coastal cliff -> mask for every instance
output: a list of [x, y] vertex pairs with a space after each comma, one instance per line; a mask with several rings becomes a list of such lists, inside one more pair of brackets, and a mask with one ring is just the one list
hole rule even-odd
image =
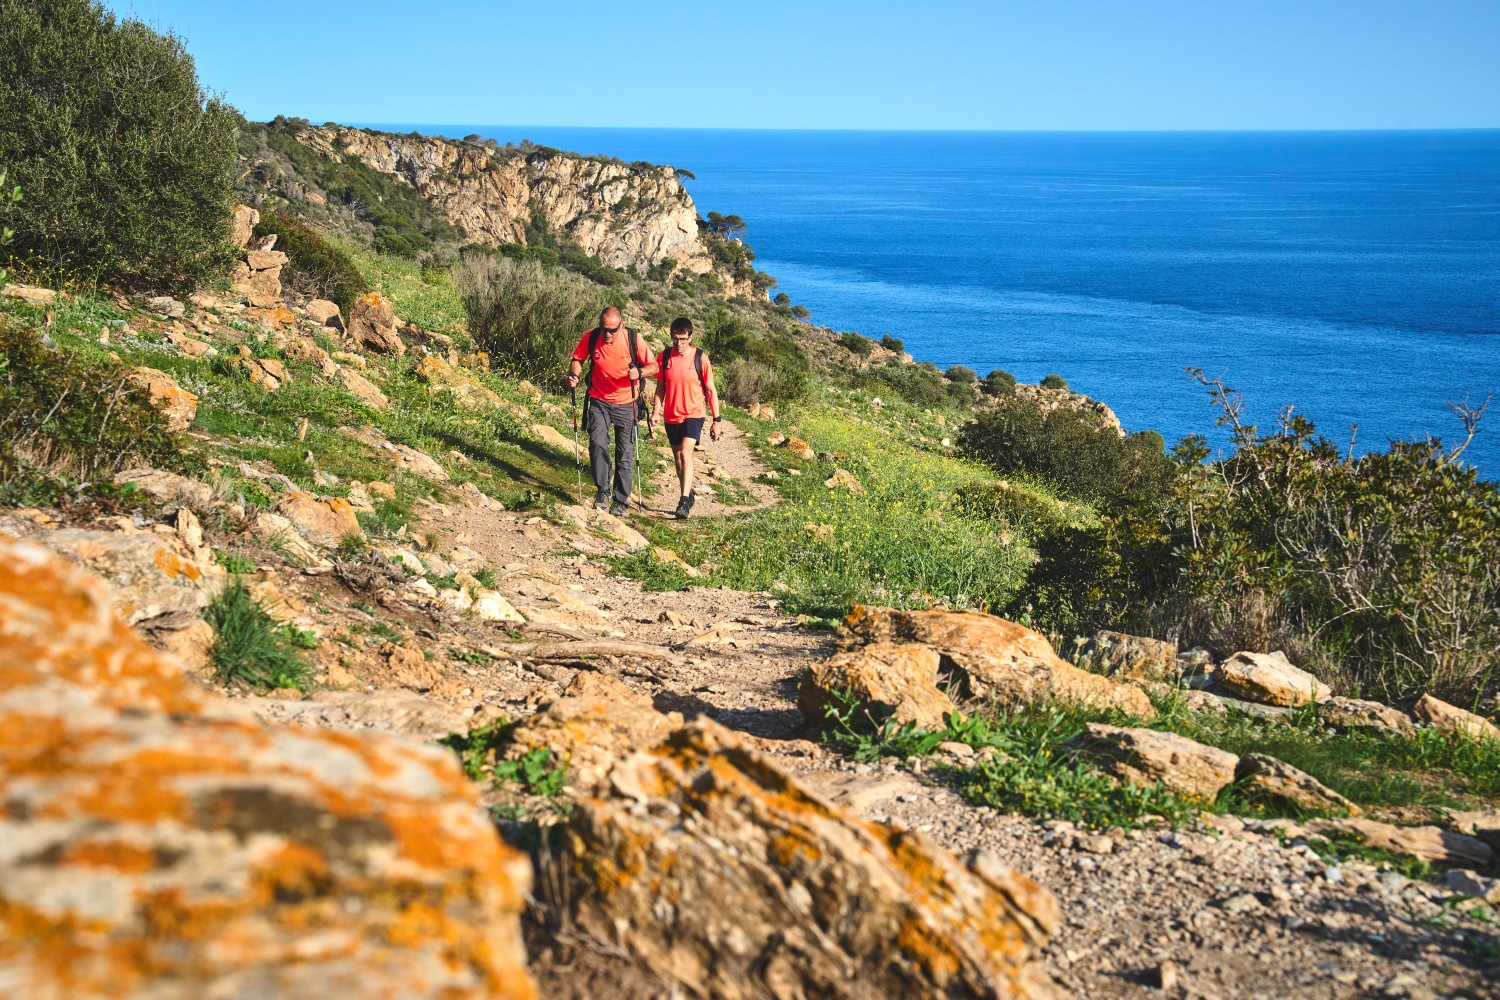
[[[359, 129], [330, 123], [320, 126], [274, 123], [267, 135], [284, 140], [249, 156], [241, 187], [334, 212], [341, 195], [352, 215], [354, 193], [321, 182], [319, 161], [366, 168], [411, 190], [465, 241], [493, 246], [509, 243], [532, 245], [541, 232], [573, 244], [613, 268], [648, 268], [669, 262], [699, 275], [715, 270], [715, 263], [700, 235], [695, 204], [672, 167], [577, 155], [528, 144], [519, 147]], [[283, 141], [288, 137], [314, 157], [300, 156]]]

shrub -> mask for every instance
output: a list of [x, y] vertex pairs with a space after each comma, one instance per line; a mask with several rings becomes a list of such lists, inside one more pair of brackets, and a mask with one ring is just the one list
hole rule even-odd
[[421, 253], [431, 250], [433, 245], [432, 240], [424, 234], [413, 230], [401, 231], [393, 226], [384, 225], [375, 227], [373, 237], [373, 246], [377, 253], [387, 254], [414, 259]]
[[773, 304], [780, 306], [788, 306], [792, 305], [790, 296], [785, 291], [778, 293], [773, 300]]
[[883, 335], [880, 341], [880, 346], [885, 349], [897, 354], [904, 353], [904, 341], [889, 335]]
[[859, 388], [876, 391], [888, 390], [915, 405], [924, 407], [941, 406], [950, 402], [947, 392], [948, 385], [934, 367], [906, 364], [892, 361], [884, 364], [873, 365], [856, 374], [855, 383]]
[[355, 299], [368, 292], [368, 286], [354, 262], [342, 248], [330, 243], [298, 217], [287, 212], [269, 210], [262, 213], [254, 235], [260, 237], [274, 233], [278, 236], [276, 247], [288, 255], [289, 262], [282, 272], [283, 286], [309, 298], [321, 298], [336, 302], [347, 315]]
[[151, 407], [143, 392], [126, 379], [127, 369], [113, 362], [92, 360], [75, 352], [47, 347], [33, 331], [0, 324], [0, 487], [15, 488], [41, 472], [93, 481], [136, 463], [182, 469], [185, 461], [161, 414]]
[[159, 34], [135, 19], [119, 20], [95, 0], [53, 0], [47, 3], [5, 3], [0, 38], [0, 160], [28, 193], [15, 212], [15, 254], [33, 270], [86, 278], [130, 288], [186, 289], [227, 269], [235, 254], [229, 242], [238, 114], [229, 105], [201, 90], [192, 59], [177, 36]]
[[1029, 537], [1039, 537], [1066, 526], [1068, 519], [1065, 505], [1051, 498], [1024, 490], [1006, 482], [977, 481], [955, 491], [951, 503], [954, 510], [965, 516], [996, 521], [1023, 530]]
[[209, 657], [215, 669], [215, 682], [221, 684], [242, 683], [263, 691], [281, 688], [305, 689], [311, 679], [311, 670], [299, 651], [306, 643], [303, 633], [273, 620], [249, 592], [238, 577], [206, 608], [205, 617], [216, 633]]
[[1004, 474], [1028, 473], [1045, 477], [1075, 497], [1110, 499], [1134, 492], [1154, 493], [1162, 491], [1171, 480], [1172, 466], [1154, 445], [1158, 442], [1137, 435], [1123, 439], [1114, 429], [1104, 426], [1092, 414], [1062, 406], [1045, 413], [1035, 403], [1016, 397], [1002, 397], [997, 407], [963, 429], [959, 444], [966, 453]]
[[862, 357], [868, 357], [874, 350], [874, 341], [856, 332], [851, 331], [840, 334], [839, 344], [852, 353]]
[[1017, 380], [1010, 372], [994, 368], [986, 377], [983, 384], [985, 392], [994, 396], [1014, 395], [1016, 388]]
[[469, 327], [478, 345], [490, 354], [492, 366], [523, 378], [558, 383], [580, 335], [593, 325], [599, 315], [611, 302], [600, 289], [576, 275], [545, 268], [536, 261], [518, 261], [502, 257], [470, 257], [453, 270], [453, 283], [468, 316]]
[[804, 305], [798, 304], [791, 307], [791, 312], [794, 317], [799, 320], [807, 320], [810, 316], [810, 310]]
[[1060, 390], [1069, 390], [1069, 385], [1060, 375], [1053, 373], [1045, 376], [1040, 383], [1041, 387], [1049, 389]]
[[951, 382], [968, 385], [977, 382], [977, 372], [963, 365], [951, 365], [945, 373]]

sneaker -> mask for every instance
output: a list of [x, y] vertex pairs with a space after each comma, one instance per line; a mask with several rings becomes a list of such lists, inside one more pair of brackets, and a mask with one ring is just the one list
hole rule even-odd
[[611, 495], [608, 493], [599, 493], [593, 502], [593, 506], [596, 510], [603, 511], [608, 510], [611, 500]]
[[619, 517], [625, 515], [628, 511], [628, 507], [625, 503], [615, 502], [609, 508], [609, 512], [612, 516]]
[[691, 511], [696, 499], [696, 490], [689, 493], [685, 499], [685, 510], [683, 516], [684, 518]]
[[688, 518], [692, 504], [691, 496], [683, 496], [680, 499], [675, 511], [675, 517], [678, 519], [684, 519]]

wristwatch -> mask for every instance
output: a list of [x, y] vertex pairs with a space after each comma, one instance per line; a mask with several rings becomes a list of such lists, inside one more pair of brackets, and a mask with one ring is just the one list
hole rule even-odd
[[715, 423], [722, 422], [723, 417], [719, 416], [713, 416], [713, 422]]

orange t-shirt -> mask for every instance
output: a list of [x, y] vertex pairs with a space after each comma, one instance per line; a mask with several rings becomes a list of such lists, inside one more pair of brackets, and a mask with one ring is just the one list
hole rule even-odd
[[[703, 418], [709, 413], [717, 413], [719, 409], [710, 361], [707, 355], [703, 353], [703, 377], [700, 382], [692, 353], [678, 355], [673, 347], [669, 347], [658, 357], [658, 394], [662, 399], [663, 423], [678, 424], [690, 418]], [[694, 353], [698, 348], [690, 348]]]
[[[601, 332], [592, 359], [590, 396], [608, 403], [617, 404], [630, 402], [633, 397], [631, 382], [629, 378], [630, 337], [623, 325], [614, 336], [613, 343], [609, 343]], [[572, 356], [574, 360], [585, 363], [589, 354], [589, 344], [594, 334], [591, 329], [583, 334]], [[649, 363], [649, 356], [644, 345], [644, 339], [637, 335], [637, 363], [644, 369]]]

